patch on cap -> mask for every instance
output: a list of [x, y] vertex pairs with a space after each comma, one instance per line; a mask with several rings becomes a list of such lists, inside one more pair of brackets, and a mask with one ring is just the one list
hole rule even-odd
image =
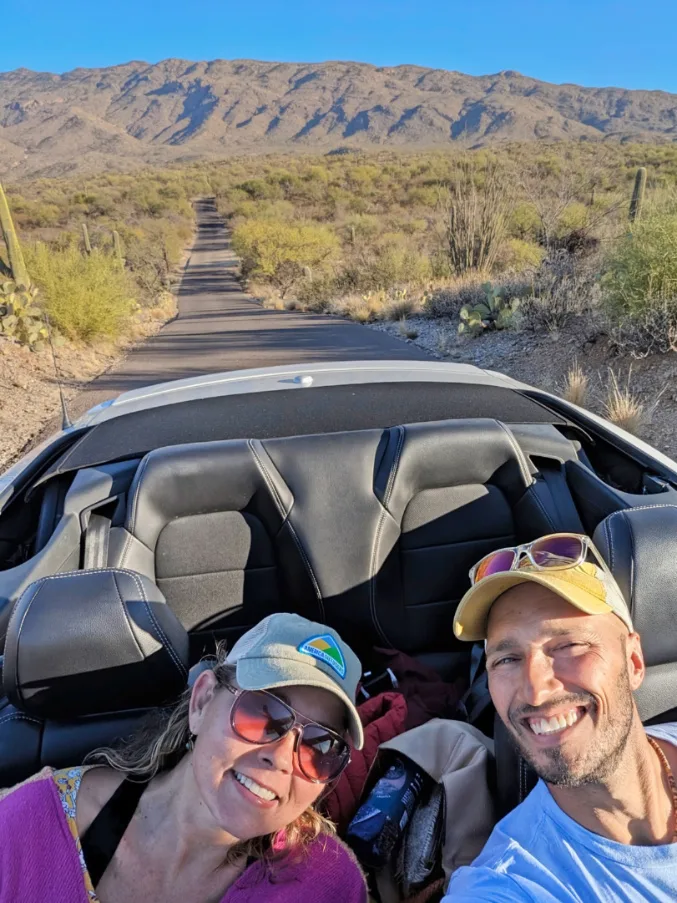
[[342, 653], [336, 642], [332, 636], [327, 634], [312, 637], [302, 642], [298, 647], [298, 651], [311, 656], [321, 661], [333, 669], [341, 678], [345, 678], [346, 672], [346, 664]]

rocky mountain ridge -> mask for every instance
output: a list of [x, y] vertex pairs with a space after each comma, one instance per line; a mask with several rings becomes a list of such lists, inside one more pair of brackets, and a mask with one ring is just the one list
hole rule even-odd
[[20, 69], [0, 74], [0, 176], [11, 179], [31, 175], [54, 176], [102, 168], [127, 169], [136, 165], [261, 152], [328, 152], [342, 148], [434, 148], [461, 142], [469, 147], [503, 141], [568, 140], [677, 141], [677, 95], [659, 92], [549, 84], [511, 71], [481, 77], [411, 65], [384, 67], [348, 62], [302, 64], [233, 60], [193, 62], [169, 58], [154, 65], [136, 61], [102, 69], [78, 69], [59, 75]]

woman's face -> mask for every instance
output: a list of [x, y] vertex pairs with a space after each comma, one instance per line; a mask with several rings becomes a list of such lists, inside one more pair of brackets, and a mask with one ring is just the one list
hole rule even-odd
[[[295, 760], [294, 749], [296, 734], [292, 731], [274, 743], [258, 746], [240, 739], [231, 729], [230, 712], [236, 697], [232, 692], [218, 686], [214, 673], [207, 671], [200, 675], [194, 686], [190, 707], [190, 729], [196, 736], [191, 764], [201, 800], [218, 826], [240, 841], [277, 832], [291, 823], [319, 797], [325, 785], [310, 782], [300, 772]], [[319, 688], [298, 686], [276, 690], [275, 694], [307, 718], [324, 725], [339, 733], [345, 732], [346, 707], [334, 694]], [[264, 798], [254, 791], [264, 787], [264, 796], [275, 795], [274, 799]]]

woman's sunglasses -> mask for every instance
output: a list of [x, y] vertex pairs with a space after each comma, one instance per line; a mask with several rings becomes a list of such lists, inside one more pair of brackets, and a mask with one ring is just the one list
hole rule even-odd
[[542, 537], [532, 542], [523, 545], [496, 550], [483, 557], [469, 572], [470, 580], [473, 585], [485, 578], [498, 573], [508, 572], [529, 565], [536, 569], [548, 570], [553, 569], [568, 569], [582, 564], [591, 553], [603, 570], [608, 573], [608, 566], [588, 536], [578, 534], [559, 533]]
[[230, 721], [233, 732], [241, 739], [252, 744], [263, 745], [277, 742], [292, 730], [296, 731], [294, 754], [300, 771], [307, 780], [316, 783], [326, 783], [338, 777], [350, 762], [350, 746], [340, 735], [321, 725], [306, 718], [276, 696], [266, 691], [254, 691], [240, 690], [229, 686], [228, 688], [236, 697], [231, 710]]

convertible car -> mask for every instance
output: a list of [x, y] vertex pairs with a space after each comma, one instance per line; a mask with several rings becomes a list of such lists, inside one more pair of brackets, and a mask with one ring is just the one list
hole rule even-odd
[[[649, 670], [639, 703], [643, 718], [661, 720], [677, 703], [677, 577], [677, 463], [591, 413], [499, 374], [457, 364], [373, 361], [229, 372], [138, 389], [97, 407], [23, 458], [0, 478], [0, 645], [3, 688], [0, 694], [0, 786], [10, 786], [46, 765], [75, 765], [91, 749], [128, 733], [147, 708], [167, 700], [184, 688], [191, 668], [223, 638], [230, 643], [271, 611], [292, 610], [336, 627], [369, 664], [373, 647], [395, 648], [419, 659], [448, 680], [468, 680], [472, 647], [453, 638], [452, 619], [473, 563], [490, 550], [554, 532], [583, 532], [593, 536], [630, 600], [638, 629], [642, 631]], [[529, 775], [498, 730], [496, 735], [497, 793], [503, 811], [516, 803], [529, 786]]]

